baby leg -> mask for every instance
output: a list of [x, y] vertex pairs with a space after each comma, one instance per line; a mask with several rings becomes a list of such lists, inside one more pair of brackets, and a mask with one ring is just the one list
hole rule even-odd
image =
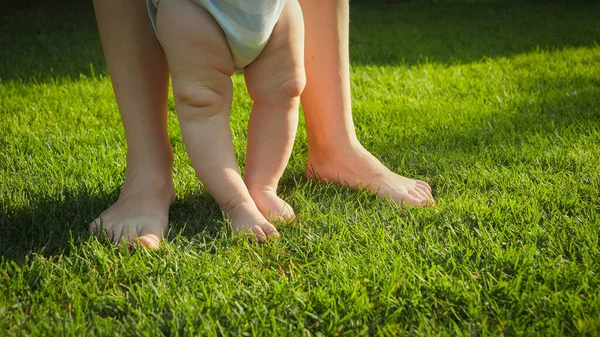
[[259, 241], [278, 236], [278, 232], [259, 211], [251, 197], [240, 175], [236, 161], [229, 125], [229, 114], [232, 98], [232, 83], [230, 77], [233, 71], [233, 61], [223, 33], [218, 24], [209, 13], [189, 0], [164, 0], [159, 3], [157, 14], [157, 31], [167, 57], [172, 78], [175, 101], [183, 137], [190, 158], [197, 175], [222, 209], [229, 216], [234, 232], [255, 234]]
[[267, 45], [257, 59], [246, 68], [245, 77], [249, 93], [254, 102], [250, 118], [246, 166], [244, 180], [256, 204], [263, 215], [272, 220], [295, 218], [294, 212], [288, 204], [277, 196], [276, 191], [279, 180], [284, 171], [292, 150], [298, 122], [298, 111], [300, 96], [305, 84], [303, 58], [304, 30], [301, 10], [296, 0], [290, 0], [284, 9]]

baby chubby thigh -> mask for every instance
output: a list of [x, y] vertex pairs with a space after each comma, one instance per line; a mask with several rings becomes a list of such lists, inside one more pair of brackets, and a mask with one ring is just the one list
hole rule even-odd
[[266, 45], [280, 16], [282, 11], [288, 0], [193, 0], [199, 5], [208, 11], [217, 22], [223, 31], [230, 49], [232, 57], [234, 61], [236, 70], [241, 71], [250, 63], [256, 59]]

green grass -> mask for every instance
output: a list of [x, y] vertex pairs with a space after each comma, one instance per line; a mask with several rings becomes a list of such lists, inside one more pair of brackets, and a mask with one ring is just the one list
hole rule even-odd
[[[176, 156], [174, 172], [178, 198], [171, 210], [171, 232], [163, 250], [155, 252], [121, 250], [86, 234], [87, 223], [116, 200], [124, 176], [125, 152], [123, 132], [103, 58], [91, 6], [84, 1], [65, 12], [40, 1], [36, 9], [3, 7], [0, 23], [0, 314], [0, 330], [9, 335], [191, 335], [195, 334], [254, 335], [460, 334], [477, 335], [597, 335], [600, 330], [600, 45], [600, 5], [589, 2], [390, 3], [352, 2], [351, 60], [355, 123], [361, 141], [392, 170], [430, 182], [439, 203], [430, 209], [403, 209], [363, 192], [311, 183], [303, 177], [306, 154], [306, 136], [302, 125], [281, 192], [297, 211], [298, 221], [281, 226], [281, 240], [260, 246], [241, 244], [232, 238], [214, 201], [199, 185], [185, 153], [171, 102], [169, 125]], [[238, 75], [232, 125], [238, 157], [243, 164], [249, 103]]]

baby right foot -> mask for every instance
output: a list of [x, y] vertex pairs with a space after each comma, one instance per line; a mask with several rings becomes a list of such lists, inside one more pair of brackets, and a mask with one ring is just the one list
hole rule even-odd
[[260, 212], [253, 200], [243, 200], [235, 204], [229, 204], [221, 208], [227, 215], [231, 223], [232, 229], [236, 234], [243, 234], [255, 237], [258, 242], [263, 242], [270, 238], [276, 238], [280, 236], [277, 230]]
[[262, 189], [250, 189], [250, 194], [261, 214], [270, 221], [277, 222], [288, 220], [295, 219], [295, 215], [294, 211], [290, 205], [282, 199], [277, 196], [276, 191], [271, 188], [264, 188]]

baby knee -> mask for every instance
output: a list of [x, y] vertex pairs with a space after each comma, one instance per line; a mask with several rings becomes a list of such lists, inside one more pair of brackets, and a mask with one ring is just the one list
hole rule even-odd
[[300, 97], [306, 85], [306, 76], [303, 68], [297, 68], [282, 74], [269, 82], [257, 84], [254, 88], [247, 88], [252, 99], [256, 102], [261, 102], [285, 99], [283, 100], [289, 100]]
[[212, 117], [222, 112], [226, 112], [230, 98], [226, 93], [226, 89], [221, 88], [217, 85], [208, 85], [200, 83], [195, 83], [180, 83], [177, 85], [174, 84], [174, 96], [177, 107], [179, 118], [187, 121], [199, 118], [205, 118]]
[[284, 96], [292, 98], [299, 97], [302, 93], [305, 87], [306, 83], [306, 77], [303, 69], [296, 69], [291, 72], [284, 77], [279, 87], [281, 92]]

